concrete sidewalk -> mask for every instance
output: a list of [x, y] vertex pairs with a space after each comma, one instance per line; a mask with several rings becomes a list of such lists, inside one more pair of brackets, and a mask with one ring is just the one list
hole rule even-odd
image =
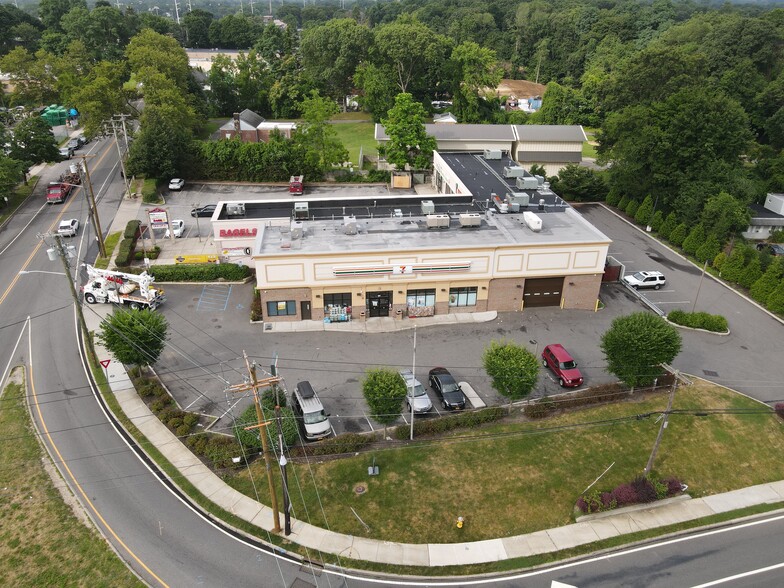
[[[517, 536], [466, 543], [444, 544], [405, 544], [340, 534], [297, 520], [292, 520], [292, 534], [287, 538], [307, 548], [351, 558], [393, 565], [428, 566], [468, 565], [555, 552], [623, 535], [689, 521], [751, 506], [784, 501], [784, 480], [693, 500], [687, 496], [581, 517], [574, 524]], [[106, 372], [109, 383], [122, 409], [135, 425], [179, 471], [180, 475], [221, 508], [264, 530], [272, 531], [272, 510], [229, 487], [197, 458], [147, 407], [137, 394], [123, 366], [96, 341], [95, 347], [100, 360], [111, 359]], [[420, 317], [416, 321], [379, 318], [343, 323], [327, 323], [312, 321], [269, 323], [264, 325], [264, 331], [286, 332], [320, 330], [358, 332], [386, 332], [428, 325], [488, 321], [496, 318], [495, 312]], [[141, 197], [122, 201], [110, 231], [124, 230], [127, 221], [137, 218], [142, 205]], [[113, 310], [110, 305], [94, 305], [85, 316], [89, 330], [98, 330], [102, 317]]]

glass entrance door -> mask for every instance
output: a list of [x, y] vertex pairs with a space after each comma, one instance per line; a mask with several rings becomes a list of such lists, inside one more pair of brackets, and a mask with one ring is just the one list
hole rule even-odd
[[366, 304], [368, 311], [368, 317], [384, 317], [389, 316], [392, 295], [392, 291], [385, 291], [383, 292], [375, 292], [367, 293], [366, 300]]

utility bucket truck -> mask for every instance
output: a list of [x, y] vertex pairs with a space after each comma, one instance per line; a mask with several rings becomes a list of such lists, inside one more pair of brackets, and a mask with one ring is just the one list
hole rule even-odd
[[90, 304], [99, 303], [110, 303], [126, 305], [133, 309], [154, 309], [166, 300], [163, 290], [151, 288], [154, 278], [144, 271], [140, 275], [100, 269], [85, 264], [89, 280], [81, 289], [84, 294], [85, 301]]

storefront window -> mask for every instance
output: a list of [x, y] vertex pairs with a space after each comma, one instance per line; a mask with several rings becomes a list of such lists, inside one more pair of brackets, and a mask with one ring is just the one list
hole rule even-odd
[[325, 319], [329, 319], [330, 322], [341, 322], [350, 320], [352, 312], [352, 300], [351, 293], [340, 293], [336, 294], [324, 294], [324, 313]]
[[420, 307], [418, 308], [435, 306], [435, 289], [428, 289], [426, 290], [409, 290], [407, 293], [407, 306], [410, 307]]
[[333, 306], [342, 307], [350, 307], [352, 304], [352, 297], [350, 292], [348, 293], [328, 294], [324, 294], [324, 306], [327, 307]]
[[288, 301], [267, 301], [267, 316], [293, 316], [297, 314], [295, 301], [292, 300]]
[[461, 287], [459, 288], [451, 288], [449, 294], [449, 306], [475, 306], [477, 297], [477, 287]]

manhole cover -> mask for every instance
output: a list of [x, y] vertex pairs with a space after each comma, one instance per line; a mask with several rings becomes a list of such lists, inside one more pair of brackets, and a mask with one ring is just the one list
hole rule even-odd
[[354, 492], [358, 495], [364, 494], [367, 490], [366, 486], [363, 484], [357, 484], [354, 488]]
[[719, 374], [715, 371], [709, 370], [703, 370], [704, 375], [712, 377], [718, 377]]

